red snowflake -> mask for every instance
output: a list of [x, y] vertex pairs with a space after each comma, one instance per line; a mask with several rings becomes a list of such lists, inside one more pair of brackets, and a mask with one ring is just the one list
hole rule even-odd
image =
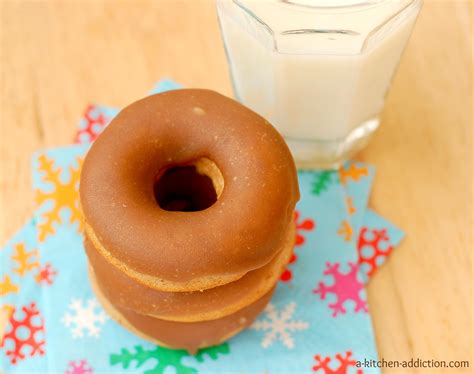
[[[280, 280], [284, 282], [289, 282], [292, 278], [292, 272], [287, 266], [283, 272], [280, 277]], [[293, 252], [287, 265], [293, 264], [297, 259], [297, 257]]]
[[69, 362], [67, 370], [66, 369], [65, 374], [91, 374], [93, 373], [93, 369], [85, 359], [81, 359], [83, 360], [75, 361], [71, 361]]
[[[12, 327], [6, 331], [1, 342], [0, 346], [4, 347], [6, 341], [9, 340], [13, 343], [13, 349], [6, 350], [6, 355], [11, 358], [11, 363], [15, 364], [20, 360], [25, 358], [25, 348], [29, 347], [29, 356], [44, 355], [44, 350], [45, 340], [38, 337], [38, 333], [44, 335], [44, 321], [35, 303], [32, 303], [28, 306], [23, 306], [22, 309], [24, 315], [23, 319], [15, 319], [15, 307], [10, 315], [9, 324]], [[20, 336], [21, 329], [23, 329], [23, 333], [27, 330], [28, 334]]]
[[84, 114], [85, 124], [76, 134], [74, 141], [77, 144], [86, 143], [94, 141], [108, 123], [109, 119], [105, 117], [102, 113], [96, 114], [97, 107], [93, 105], [89, 105], [86, 109]]
[[[313, 220], [309, 218], [299, 221], [300, 215], [299, 211], [295, 211], [294, 219], [296, 226], [296, 231], [295, 246], [299, 246], [303, 245], [305, 241], [305, 237], [299, 231], [310, 231], [315, 228], [315, 224]], [[292, 271], [287, 267], [282, 274], [280, 278], [281, 281], [286, 282], [290, 281], [292, 278]], [[294, 251], [288, 263], [288, 265], [293, 263], [297, 261], [297, 256]]]
[[326, 270], [324, 271], [324, 275], [328, 275], [333, 277], [330, 287], [323, 282], [319, 282], [318, 287], [312, 292], [319, 295], [321, 300], [325, 299], [327, 294], [331, 293], [335, 295], [337, 299], [336, 302], [329, 304], [329, 308], [333, 310], [332, 316], [335, 317], [339, 314], [345, 314], [346, 310], [344, 304], [350, 300], [355, 303], [354, 312], [364, 311], [368, 313], [367, 302], [361, 297], [360, 292], [364, 289], [364, 284], [358, 280], [358, 265], [350, 262], [348, 263], [350, 270], [346, 273], [342, 273], [339, 268], [340, 264], [336, 263], [332, 264], [328, 262], [326, 264]]
[[[367, 227], [363, 227], [360, 233], [357, 246], [358, 254], [358, 258], [359, 266], [360, 264], [369, 278], [385, 260], [391, 253], [393, 249], [393, 246], [389, 244], [390, 242], [386, 229], [368, 229]], [[363, 264], [367, 264], [367, 268], [365, 270]], [[384, 249], [382, 249], [382, 243], [384, 243]]]
[[35, 277], [36, 282], [40, 284], [46, 284], [50, 285], [53, 283], [53, 279], [57, 273], [52, 267], [51, 264], [48, 263], [41, 267], [39, 271]]
[[[317, 372], [322, 369], [325, 374], [346, 374], [349, 367], [356, 367], [356, 361], [351, 358], [353, 352], [347, 351], [343, 357], [339, 352], [335, 357], [339, 364], [339, 366], [335, 369], [329, 368], [329, 363], [332, 361], [330, 357], [321, 358], [321, 355], [315, 355], [314, 358], [317, 363], [313, 367], [313, 371]], [[357, 374], [362, 374], [363, 371], [361, 369], [357, 369]]]

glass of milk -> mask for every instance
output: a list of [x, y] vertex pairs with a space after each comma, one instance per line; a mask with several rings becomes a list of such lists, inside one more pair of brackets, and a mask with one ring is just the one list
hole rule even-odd
[[270, 121], [285, 138], [299, 168], [329, 168], [338, 166], [365, 146], [379, 125], [379, 118], [389, 86], [422, 4], [422, 0], [217, 0], [217, 7], [221, 30], [229, 63], [235, 96], [240, 101]]

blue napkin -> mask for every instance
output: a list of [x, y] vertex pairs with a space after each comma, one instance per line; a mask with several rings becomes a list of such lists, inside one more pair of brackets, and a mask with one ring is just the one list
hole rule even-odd
[[[184, 351], [158, 347], [135, 336], [106, 316], [93, 294], [88, 281], [86, 257], [83, 249], [77, 195], [80, 166], [89, 145], [84, 136], [77, 136], [76, 141], [82, 144], [39, 151], [33, 157], [33, 180], [38, 206], [33, 218], [14, 236], [0, 252], [0, 258], [4, 274], [0, 280], [1, 312], [1, 329], [4, 333], [0, 370], [8, 372], [45, 373], [138, 372], [157, 373], [220, 373], [227, 372], [252, 373], [357, 372], [357, 360], [376, 359], [377, 355], [364, 285], [403, 237], [403, 232], [366, 207], [375, 171], [373, 167], [359, 162], [347, 163], [340, 171], [299, 172], [301, 197], [296, 214], [297, 234], [295, 254], [278, 284], [270, 304], [249, 329], [221, 345], [202, 350], [195, 357]], [[99, 116], [103, 116], [88, 140], [92, 140], [117, 112], [109, 107], [93, 106], [88, 108], [89, 117], [81, 120], [80, 131], [88, 128]], [[178, 88], [174, 82], [166, 81], [158, 89]], [[364, 369], [365, 372], [378, 372], [378, 369]]]

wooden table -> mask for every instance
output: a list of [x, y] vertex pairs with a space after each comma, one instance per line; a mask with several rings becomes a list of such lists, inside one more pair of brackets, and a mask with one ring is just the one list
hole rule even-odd
[[[471, 5], [468, 1], [441, 0], [426, 2], [393, 84], [383, 116], [383, 125], [368, 149], [360, 155], [361, 159], [376, 165], [378, 170], [371, 203], [375, 209], [406, 230], [407, 238], [369, 284], [369, 298], [380, 356], [389, 359], [409, 359], [413, 357], [444, 360], [471, 360], [472, 369], [472, 289], [473, 215], [472, 112]], [[171, 77], [189, 87], [206, 87], [231, 95], [230, 83], [214, 7], [212, 1], [132, 1], [122, 2], [100, 1], [4, 1], [0, 3], [1, 24], [1, 125], [1, 239], [4, 243], [33, 212], [33, 194], [30, 187], [30, 156], [36, 148], [61, 145], [71, 142], [78, 119], [87, 104], [93, 102], [121, 107], [142, 96], [160, 77]]]

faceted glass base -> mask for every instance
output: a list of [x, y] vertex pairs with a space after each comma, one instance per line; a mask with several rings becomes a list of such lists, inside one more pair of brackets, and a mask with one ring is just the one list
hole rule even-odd
[[379, 126], [379, 118], [373, 118], [363, 123], [352, 131], [347, 137], [334, 140], [300, 139], [284, 136], [285, 139], [293, 155], [296, 165], [298, 169], [338, 169], [344, 162], [348, 160], [367, 145], [372, 135]]

